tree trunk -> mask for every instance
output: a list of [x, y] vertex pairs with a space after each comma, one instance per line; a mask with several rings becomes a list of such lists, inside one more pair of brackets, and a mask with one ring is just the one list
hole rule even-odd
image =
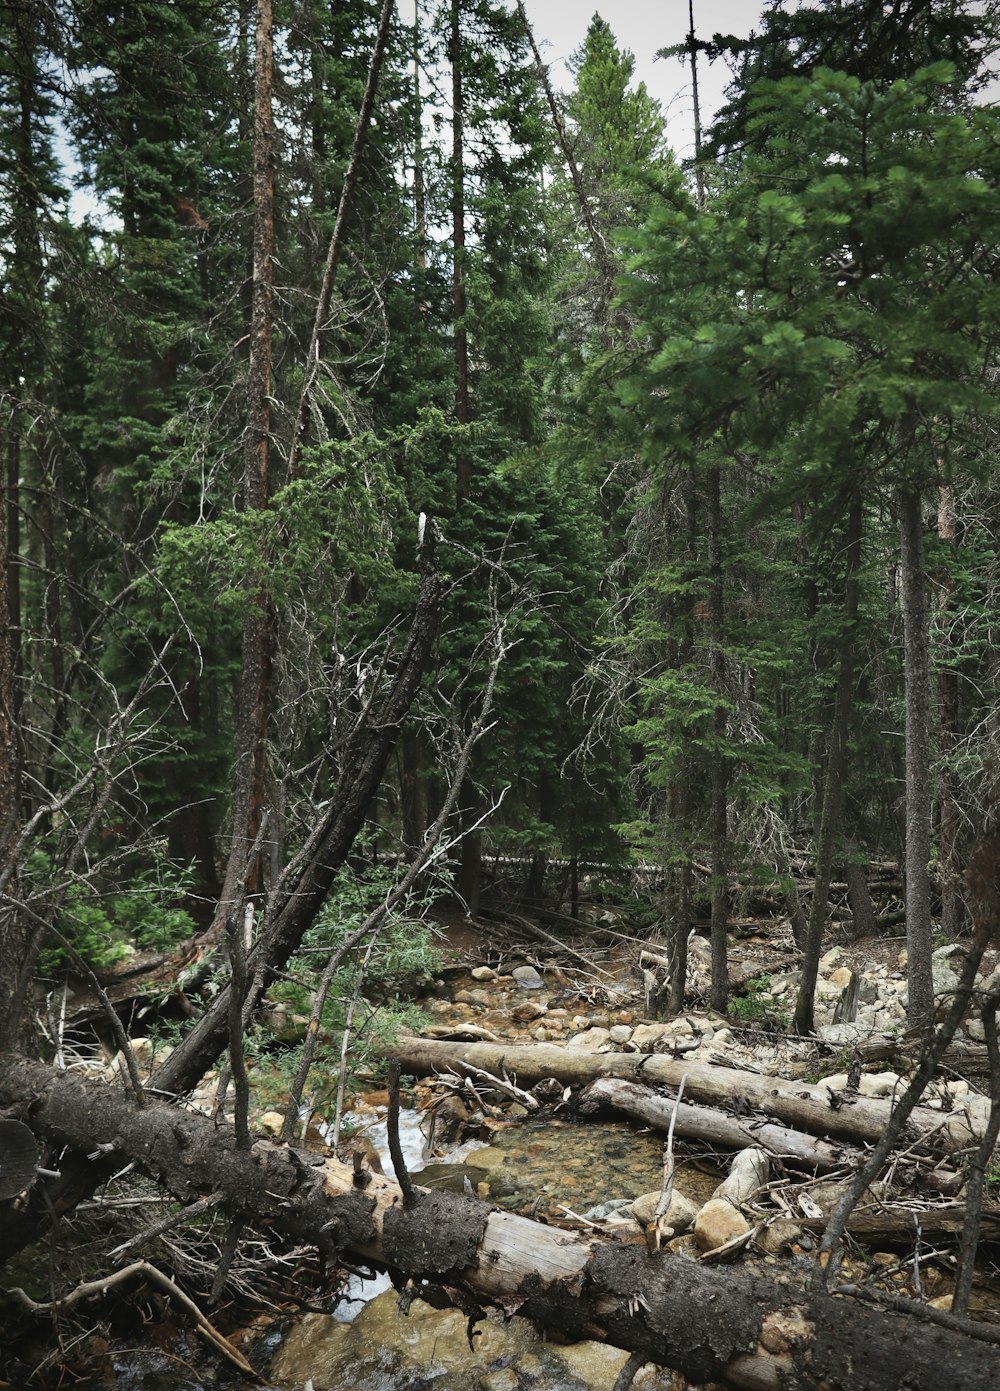
[[[0, 1052], [23, 1043], [20, 997], [33, 954], [33, 943], [37, 933], [29, 927], [17, 907], [18, 866], [9, 862], [20, 828], [21, 784], [19, 742], [14, 683], [14, 625], [10, 608], [7, 536], [2, 474], [0, 474], [0, 865], [3, 886], [0, 898], [0, 950], [4, 965], [0, 972]], [[4, 440], [0, 433], [0, 462], [5, 457]]]
[[942, 649], [938, 681], [938, 696], [940, 747], [942, 766], [939, 785], [939, 854], [941, 897], [941, 931], [951, 939], [957, 938], [963, 929], [964, 909], [960, 839], [961, 817], [958, 778], [950, 762], [959, 739], [959, 685], [957, 672], [952, 664], [956, 658], [949, 635], [948, 614], [954, 583], [951, 568], [957, 548], [954, 495], [953, 485], [945, 484], [939, 488], [938, 535], [948, 548], [941, 588], [940, 606], [945, 620], [942, 624]]
[[862, 526], [862, 502], [859, 494], [854, 495], [850, 509], [845, 549], [846, 568], [844, 594], [843, 626], [839, 638], [839, 658], [838, 677], [823, 793], [821, 820], [817, 845], [814, 890], [793, 1023], [794, 1031], [800, 1035], [813, 1033], [815, 992], [827, 914], [827, 905], [836, 848], [842, 830], [844, 785], [847, 777], [849, 732], [853, 700], [854, 672], [854, 632], [858, 613]]
[[[858, 1096], [845, 1106], [825, 1088], [663, 1055], [616, 1053], [597, 1054], [554, 1045], [457, 1044], [406, 1037], [386, 1052], [400, 1061], [404, 1072], [423, 1077], [446, 1069], [460, 1070], [467, 1065], [497, 1075], [516, 1074], [520, 1085], [530, 1085], [551, 1077], [566, 1085], [580, 1085], [607, 1077], [676, 1089], [685, 1078], [685, 1096], [694, 1102], [731, 1108], [745, 1107], [758, 1111], [795, 1130], [856, 1144], [872, 1144], [883, 1136], [892, 1107], [891, 1101]], [[985, 1126], [985, 1107], [954, 1112], [942, 1126], [942, 1111], [917, 1106], [910, 1120], [913, 1138], [928, 1132], [928, 1144], [950, 1154], [976, 1141]]]
[[589, 1084], [577, 1100], [577, 1110], [586, 1117], [609, 1109], [665, 1133], [672, 1126], [678, 1138], [736, 1150], [758, 1146], [776, 1157], [810, 1169], [828, 1171], [861, 1164], [862, 1150], [839, 1143], [833, 1143], [764, 1120], [759, 1114], [744, 1120], [717, 1109], [677, 1102], [643, 1085], [614, 1078], [599, 1078]]
[[[710, 469], [708, 478], [709, 578], [708, 610], [711, 633], [711, 671], [717, 702], [713, 717], [713, 729], [710, 798], [711, 927], [711, 1007], [724, 1015], [728, 1004], [728, 941], [727, 932], [729, 901], [728, 791], [730, 767], [725, 748], [727, 712], [724, 696], [726, 677], [726, 661], [724, 645], [725, 601], [722, 555], [721, 469], [717, 464]], [[700, 166], [696, 166], [700, 201], [704, 199], [703, 176]], [[692, 73], [696, 74], [694, 49], [692, 47]]]
[[[262, 511], [268, 507], [270, 490], [271, 372], [273, 321], [274, 219], [274, 136], [272, 102], [273, 70], [273, 24], [271, 0], [256, 0], [255, 37], [253, 153], [253, 195], [254, 211], [252, 297], [244, 459], [243, 501], [246, 511]], [[230, 847], [221, 896], [209, 936], [218, 940], [230, 915], [262, 887], [263, 846], [259, 844], [265, 805], [267, 739], [271, 701], [274, 631], [273, 604], [263, 587], [250, 598], [244, 619], [238, 708], [236, 768]]]
[[[849, 857], [845, 864], [845, 877], [847, 885], [848, 899], [852, 916], [852, 936], [857, 939], [875, 936], [877, 928], [871, 894], [863, 866], [858, 859]], [[850, 843], [847, 850], [852, 851]]]
[[899, 497], [900, 565], [904, 644], [906, 787], [905, 903], [908, 962], [908, 1025], [912, 1030], [929, 1031], [933, 1021], [933, 987], [931, 966], [930, 831], [930, 662], [921, 494], [919, 487], [901, 487]]
[[[450, 21], [450, 55], [452, 86], [452, 201], [453, 245], [453, 335], [455, 370], [455, 418], [460, 427], [468, 426], [470, 418], [468, 363], [468, 344], [466, 320], [465, 259], [466, 249], [464, 152], [464, 109], [460, 12], [460, 0], [451, 0]], [[459, 508], [468, 495], [471, 482], [471, 467], [465, 439], [460, 441], [456, 467], [456, 503]]]
[[[130, 1093], [17, 1058], [0, 1075], [0, 1106], [51, 1142], [81, 1150], [112, 1144], [119, 1162], [133, 1161], [182, 1201], [217, 1192], [228, 1211], [321, 1249], [331, 1259], [346, 1253], [387, 1265], [416, 1281], [443, 1286], [527, 1317], [568, 1337], [598, 1339], [679, 1371], [689, 1380], [763, 1391], [823, 1386], [828, 1391], [869, 1391], [940, 1391], [943, 1366], [959, 1369], [963, 1391], [991, 1391], [996, 1382], [996, 1348], [955, 1329], [898, 1314], [874, 1312], [858, 1302], [773, 1284], [741, 1269], [714, 1271], [682, 1256], [649, 1252], [644, 1244], [623, 1244], [552, 1228], [466, 1197], [417, 1189], [408, 1205], [396, 1183], [369, 1173], [359, 1185], [354, 1169], [334, 1159], [261, 1140], [240, 1150], [229, 1127], [159, 1102], [139, 1108]], [[0, 1221], [14, 1216], [7, 1204]]]
[[[254, 951], [263, 954], [265, 966], [260, 978], [261, 993], [287, 962], [324, 903], [338, 871], [345, 862], [379, 786], [434, 646], [438, 628], [442, 588], [428, 545], [422, 557], [423, 573], [419, 600], [395, 677], [383, 701], [358, 723], [344, 746], [339, 779], [325, 814], [304, 849], [297, 877], [274, 895], [273, 913]], [[183, 1092], [193, 1088], [226, 1046], [229, 990], [224, 988], [156, 1074], [156, 1086], [167, 1092]], [[256, 964], [252, 956], [247, 965], [252, 972]]]

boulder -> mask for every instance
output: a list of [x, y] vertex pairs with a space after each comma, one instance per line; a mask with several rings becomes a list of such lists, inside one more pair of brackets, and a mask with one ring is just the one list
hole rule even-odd
[[[699, 1212], [699, 1206], [675, 1188], [671, 1196], [671, 1201], [664, 1219], [664, 1225], [671, 1228], [674, 1235], [679, 1235], [691, 1228]], [[661, 1196], [660, 1191], [656, 1190], [642, 1195], [630, 1204], [631, 1215], [645, 1228], [652, 1222]]]
[[713, 1198], [700, 1209], [694, 1222], [694, 1236], [700, 1250], [705, 1252], [717, 1249], [733, 1239], [749, 1232], [750, 1225], [734, 1205], [724, 1198]]
[[532, 990], [543, 988], [544, 982], [541, 976], [535, 968], [529, 965], [515, 967], [511, 974], [516, 986], [521, 989]]
[[737, 1206], [747, 1201], [754, 1193], [767, 1184], [770, 1174], [770, 1161], [766, 1153], [762, 1149], [750, 1147], [738, 1152], [732, 1160], [729, 1175], [718, 1187], [713, 1195], [714, 1199], [725, 1199]]
[[610, 1032], [607, 1028], [591, 1027], [583, 1032], [573, 1036], [569, 1040], [569, 1046], [587, 1052], [611, 1051]]

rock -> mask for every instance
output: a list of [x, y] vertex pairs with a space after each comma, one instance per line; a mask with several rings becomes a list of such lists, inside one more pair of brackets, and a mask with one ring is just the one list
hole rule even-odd
[[726, 1199], [735, 1206], [747, 1201], [756, 1191], [767, 1184], [770, 1174], [770, 1161], [767, 1155], [762, 1149], [749, 1147], [736, 1154], [732, 1161], [729, 1175], [715, 1190], [713, 1199]]
[[827, 971], [833, 968], [842, 955], [842, 949], [838, 946], [834, 946], [825, 953], [821, 958], [819, 964], [820, 971]]
[[906, 970], [908, 963], [908, 950], [904, 948], [898, 953], [897, 960], [897, 965], [900, 970]]
[[547, 1006], [541, 1002], [531, 1001], [525, 1001], [514, 1008], [511, 1015], [513, 1019], [519, 1022], [531, 1022], [547, 1014]]
[[[326, 1315], [310, 1314], [297, 1319], [268, 1371], [268, 1380], [299, 1387], [310, 1384], [318, 1391], [338, 1391], [361, 1386], [393, 1387], [400, 1391], [429, 1386], [463, 1387], [463, 1391], [551, 1391], [551, 1387], [574, 1387], [581, 1391], [605, 1391], [614, 1384], [629, 1354], [598, 1341], [557, 1346], [544, 1340], [528, 1319], [505, 1319], [494, 1310], [476, 1325], [474, 1354], [468, 1347], [467, 1315], [456, 1309], [436, 1310], [416, 1299], [405, 1315], [399, 1311], [397, 1293], [391, 1289], [364, 1305], [351, 1325]], [[637, 1391], [664, 1391], [673, 1384], [670, 1374], [646, 1367], [633, 1384]]]
[[606, 1201], [588, 1209], [580, 1215], [587, 1221], [602, 1222], [624, 1214], [629, 1214], [632, 1204], [628, 1198], [619, 1198]]
[[543, 979], [534, 967], [526, 965], [514, 968], [511, 974], [514, 981], [518, 988], [530, 990], [541, 989], [544, 985]]
[[728, 1200], [721, 1198], [713, 1198], [703, 1206], [698, 1213], [694, 1223], [694, 1236], [699, 1248], [703, 1251], [709, 1251], [717, 1249], [736, 1237], [746, 1234], [751, 1228], [741, 1213]]
[[959, 962], [964, 955], [962, 947], [957, 943], [952, 942], [936, 949], [932, 953], [932, 962], [945, 962], [949, 961], [953, 958], [958, 958]]
[[825, 1042], [842, 1047], [847, 1046], [869, 1036], [872, 1030], [869, 1025], [855, 1023], [853, 1024], [824, 1024], [819, 1026], [816, 1031], [818, 1036]]
[[[846, 1190], [848, 1185], [845, 1181], [825, 1180], [812, 1184], [807, 1190], [809, 1199], [819, 1207], [824, 1218], [829, 1218], [835, 1206]], [[867, 1203], [874, 1201], [882, 1201], [888, 1192], [888, 1185], [876, 1180], [862, 1196], [858, 1206], [862, 1207]]]
[[569, 1039], [569, 1046], [584, 1051], [591, 1052], [610, 1051], [610, 1032], [607, 1028], [592, 1027], [582, 1033], [574, 1035]]
[[[671, 1228], [674, 1235], [679, 1235], [691, 1228], [699, 1211], [698, 1205], [675, 1188], [671, 1196], [671, 1201], [664, 1220], [664, 1225]], [[652, 1222], [661, 1195], [659, 1189], [640, 1196], [631, 1203], [630, 1210], [633, 1217], [645, 1228]]]
[[632, 1029], [627, 1025], [619, 1024], [612, 1027], [609, 1032], [610, 1041], [616, 1045], [628, 1044], [632, 1037]]
[[493, 969], [487, 966], [478, 966], [473, 968], [470, 973], [473, 979], [477, 981], [495, 981], [497, 978], [497, 972]]
[[843, 989], [849, 985], [854, 973], [849, 967], [844, 966], [835, 968], [829, 976], [830, 983], [834, 985], [839, 989]]
[[641, 1024], [635, 1027], [631, 1039], [632, 1044], [642, 1052], [655, 1052], [658, 1046], [662, 1046], [665, 1040], [671, 1037], [671, 1025], [664, 1023], [652, 1023], [650, 1024]]
[[282, 1128], [284, 1120], [283, 1114], [275, 1111], [268, 1111], [259, 1116], [257, 1120], [257, 1128], [273, 1138], [277, 1138]]
[[475, 989], [473, 990], [464, 990], [456, 992], [454, 996], [454, 1004], [484, 1008], [488, 1007], [492, 1002], [491, 994], [483, 990]]
[[891, 1096], [895, 1093], [900, 1084], [900, 1077], [891, 1071], [873, 1074], [863, 1074], [859, 1082], [859, 1091], [861, 1095], [876, 1098], [883, 1098]]
[[733, 1040], [733, 1035], [731, 1029], [727, 1027], [723, 1027], [716, 1030], [713, 1035], [712, 1042], [714, 1047], [718, 1047], [732, 1044]]
[[799, 1240], [803, 1229], [792, 1219], [788, 1218], [778, 1218], [762, 1228], [754, 1238], [753, 1245], [759, 1250], [768, 1255], [779, 1256], [787, 1255], [791, 1245]]

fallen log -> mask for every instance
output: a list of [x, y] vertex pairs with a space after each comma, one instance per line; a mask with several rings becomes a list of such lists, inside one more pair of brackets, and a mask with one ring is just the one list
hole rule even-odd
[[[902, 1247], [912, 1251], [919, 1232], [921, 1242], [930, 1243], [958, 1238], [965, 1223], [966, 1210], [963, 1203], [923, 1208], [895, 1206], [878, 1207], [873, 1211], [853, 1212], [846, 1230], [860, 1242], [876, 1249], [883, 1247]], [[979, 1243], [1000, 1244], [1000, 1208], [995, 1206], [982, 1211]], [[804, 1230], [820, 1235], [825, 1228], [827, 1218], [795, 1218], [796, 1222]]]
[[[495, 1074], [516, 1073], [522, 1084], [531, 1084], [552, 1076], [565, 1085], [583, 1085], [602, 1077], [676, 1088], [684, 1076], [686, 1095], [693, 1101], [761, 1114], [793, 1129], [817, 1136], [854, 1143], [876, 1143], [883, 1133], [893, 1104], [892, 1100], [829, 1092], [826, 1088], [668, 1056], [633, 1053], [596, 1053], [549, 1044], [522, 1045], [452, 1044], [405, 1036], [386, 1052], [399, 1060], [404, 1071], [420, 1077], [448, 1069], [460, 1071], [465, 1063]], [[976, 1143], [983, 1133], [988, 1106], [984, 1099], [982, 1106], [971, 1104], [948, 1114], [928, 1107], [915, 1107], [904, 1136], [909, 1144], [924, 1136], [928, 1150], [949, 1153]]]
[[675, 1134], [681, 1138], [700, 1141], [716, 1146], [740, 1150], [750, 1147], [760, 1147], [775, 1157], [821, 1172], [857, 1166], [863, 1155], [856, 1147], [830, 1142], [768, 1122], [762, 1117], [735, 1117], [717, 1109], [676, 1102], [640, 1084], [613, 1078], [600, 1078], [588, 1084], [577, 1100], [577, 1110], [584, 1115], [592, 1115], [604, 1109], [609, 1109], [662, 1131], [667, 1131], [673, 1116]]
[[[643, 1359], [675, 1368], [693, 1382], [713, 1381], [749, 1391], [854, 1391], [939, 1391], [943, 1366], [964, 1391], [991, 1391], [995, 1387], [998, 1334], [938, 1314], [936, 1321], [869, 1309], [854, 1300], [807, 1292], [767, 1281], [749, 1271], [730, 1269], [721, 1274], [684, 1257], [554, 1229], [466, 1197], [418, 1190], [414, 1206], [405, 1207], [399, 1187], [379, 1175], [361, 1174], [329, 1157], [260, 1140], [241, 1150], [231, 1128], [160, 1101], [140, 1107], [131, 1093], [26, 1059], [9, 1057], [0, 1071], [0, 1105], [50, 1142], [86, 1152], [98, 1147], [137, 1164], [183, 1202], [211, 1192], [237, 1217], [317, 1245], [333, 1258], [348, 1251], [474, 1301], [490, 1302], [575, 1338], [601, 1339]], [[0, 1230], [9, 1209], [0, 1208]]]

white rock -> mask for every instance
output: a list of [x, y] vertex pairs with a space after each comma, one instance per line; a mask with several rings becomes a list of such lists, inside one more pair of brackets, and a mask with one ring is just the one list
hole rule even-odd
[[610, 1031], [604, 1028], [592, 1027], [583, 1032], [572, 1036], [569, 1040], [569, 1046], [584, 1051], [591, 1052], [610, 1051]]
[[870, 1035], [870, 1026], [855, 1023], [853, 1024], [824, 1024], [819, 1026], [816, 1031], [818, 1036], [826, 1042], [841, 1046], [846, 1046]]
[[865, 1074], [860, 1078], [859, 1091], [861, 1095], [876, 1098], [881, 1098], [893, 1096], [901, 1082], [897, 1074], [889, 1072], [872, 1074]]
[[609, 1037], [611, 1042], [617, 1045], [628, 1043], [631, 1039], [632, 1035], [632, 1030], [630, 1026], [620, 1024], [612, 1027], [609, 1032]]
[[633, 1031], [631, 1040], [634, 1046], [643, 1052], [653, 1052], [666, 1039], [671, 1038], [670, 1025], [663, 1023], [639, 1024]]
[[723, 1198], [738, 1206], [749, 1199], [753, 1194], [767, 1183], [770, 1175], [770, 1161], [764, 1150], [757, 1148], [747, 1148], [737, 1153], [732, 1160], [729, 1176], [718, 1187], [713, 1195], [715, 1199]]

